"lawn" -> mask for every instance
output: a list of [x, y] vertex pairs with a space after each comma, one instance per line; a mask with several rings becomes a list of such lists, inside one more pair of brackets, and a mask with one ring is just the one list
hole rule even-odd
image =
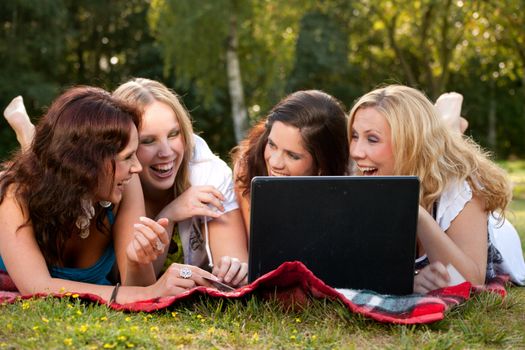
[[[252, 297], [239, 301], [209, 299], [200, 297], [180, 304], [175, 308], [151, 314], [116, 312], [92, 303], [85, 303], [76, 298], [27, 300], [0, 307], [0, 348], [27, 348], [31, 349], [52, 348], [218, 348], [338, 348], [445, 349], [482, 348], [525, 348], [525, 288], [511, 287], [505, 300], [491, 294], [481, 294], [448, 313], [444, 320], [430, 325], [414, 326], [402, 326], [381, 324], [351, 313], [339, 303], [323, 300], [313, 300], [304, 308], [284, 308], [276, 302]], [[508, 217], [516, 226], [524, 243], [525, 240], [525, 162], [501, 163], [509, 172], [515, 184], [515, 198], [511, 206]]]

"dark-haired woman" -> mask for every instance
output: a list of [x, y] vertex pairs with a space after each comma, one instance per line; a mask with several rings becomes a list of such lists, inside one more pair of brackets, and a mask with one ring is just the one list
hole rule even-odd
[[235, 186], [247, 233], [249, 232], [250, 184], [254, 176], [301, 176], [324, 175], [349, 175], [349, 156], [346, 126], [347, 120], [342, 104], [333, 97], [319, 90], [306, 90], [292, 93], [279, 102], [270, 112], [267, 117], [252, 128], [247, 137], [241, 144], [232, 151]]
[[[33, 141], [28, 149], [14, 156], [0, 177], [0, 268], [8, 273], [21, 294], [71, 291], [95, 294], [111, 302], [126, 303], [160, 296], [175, 295], [197, 284], [208, 285], [201, 276], [214, 277], [210, 274], [195, 267], [173, 264], [157, 282], [152, 263], [144, 263], [143, 255], [152, 256], [161, 254], [160, 246], [167, 244], [166, 220], [153, 221], [145, 218], [137, 219], [145, 213], [140, 183], [136, 174], [142, 170], [136, 156], [140, 115], [132, 106], [117, 100], [104, 90], [91, 87], [76, 87], [67, 91], [55, 100], [37, 127]], [[117, 259], [123, 287], [109, 285], [107, 277]], [[136, 242], [137, 237], [146, 241]]]

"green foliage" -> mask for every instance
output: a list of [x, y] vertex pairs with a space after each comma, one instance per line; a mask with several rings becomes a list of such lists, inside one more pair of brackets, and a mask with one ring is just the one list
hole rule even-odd
[[[116, 1], [56, 0], [12, 0], [0, 2], [0, 56], [3, 68], [0, 72], [0, 104], [3, 108], [16, 95], [23, 95], [29, 112], [36, 120], [58, 93], [66, 87], [77, 84], [94, 84], [110, 90], [133, 75], [161, 80], [182, 95], [195, 120], [195, 127], [209, 142], [212, 149], [224, 157], [234, 144], [225, 62], [225, 51], [231, 15], [236, 17], [239, 40], [238, 52], [247, 107], [252, 123], [266, 114], [270, 108], [289, 92], [302, 88], [321, 88], [343, 101], [348, 109], [356, 97], [380, 84], [396, 82], [408, 84], [421, 89], [433, 98], [446, 91], [459, 91], [465, 95], [464, 114], [470, 123], [468, 133], [499, 157], [525, 156], [525, 21], [523, 0], [460, 1], [446, 0], [387, 1], [379, 0], [334, 0], [324, 1], [306, 0], [274, 1], [204, 0], [197, 3], [189, 0]], [[5, 121], [0, 120], [0, 158], [4, 159], [17, 145]]]
[[[75, 1], [71, 0], [55, 1], [45, 0], [36, 2], [32, 1], [17, 0], [0, 2], [0, 25], [7, 30], [0, 32], [0, 57], [3, 63], [3, 68], [0, 72], [0, 106], [5, 107], [14, 96], [22, 95], [29, 113], [35, 122], [55, 97], [64, 89], [70, 86], [80, 84], [91, 84], [111, 90], [131, 76], [143, 76], [157, 79], [162, 77], [162, 64], [160, 52], [152, 37], [146, 24], [148, 5], [141, 0], [119, 1]], [[13, 133], [3, 118], [0, 119], [0, 159], [4, 159], [18, 146]]]
[[344, 26], [336, 17], [319, 12], [310, 12], [305, 14], [302, 19], [296, 48], [295, 63], [288, 81], [288, 92], [306, 89], [320, 89], [336, 96], [343, 101], [349, 101], [357, 96], [352, 88], [351, 69], [348, 59], [348, 47], [349, 39]]

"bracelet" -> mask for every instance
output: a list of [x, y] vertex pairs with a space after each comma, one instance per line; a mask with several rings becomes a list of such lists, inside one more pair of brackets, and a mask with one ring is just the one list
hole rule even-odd
[[111, 304], [116, 301], [116, 299], [120, 285], [120, 283], [117, 283], [114, 288], [111, 294], [108, 304]]

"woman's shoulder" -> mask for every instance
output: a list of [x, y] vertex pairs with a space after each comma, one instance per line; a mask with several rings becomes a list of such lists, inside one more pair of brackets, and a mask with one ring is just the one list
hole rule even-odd
[[211, 150], [208, 144], [203, 138], [199, 136], [194, 134], [193, 136], [194, 140], [194, 145], [192, 158], [189, 165], [202, 162], [214, 160], [216, 158], [218, 158]]
[[1, 201], [2, 205], [4, 202], [8, 203], [12, 203], [16, 204], [22, 208], [26, 208], [26, 203], [24, 198], [21, 194], [24, 188], [23, 185], [16, 183], [11, 183], [6, 186], [3, 190]]
[[467, 181], [454, 181], [449, 184], [441, 194], [438, 203], [436, 216], [436, 220], [442, 229], [446, 230], [454, 219], [463, 209], [468, 202], [472, 200], [473, 196], [473, 193], [471, 188]]

